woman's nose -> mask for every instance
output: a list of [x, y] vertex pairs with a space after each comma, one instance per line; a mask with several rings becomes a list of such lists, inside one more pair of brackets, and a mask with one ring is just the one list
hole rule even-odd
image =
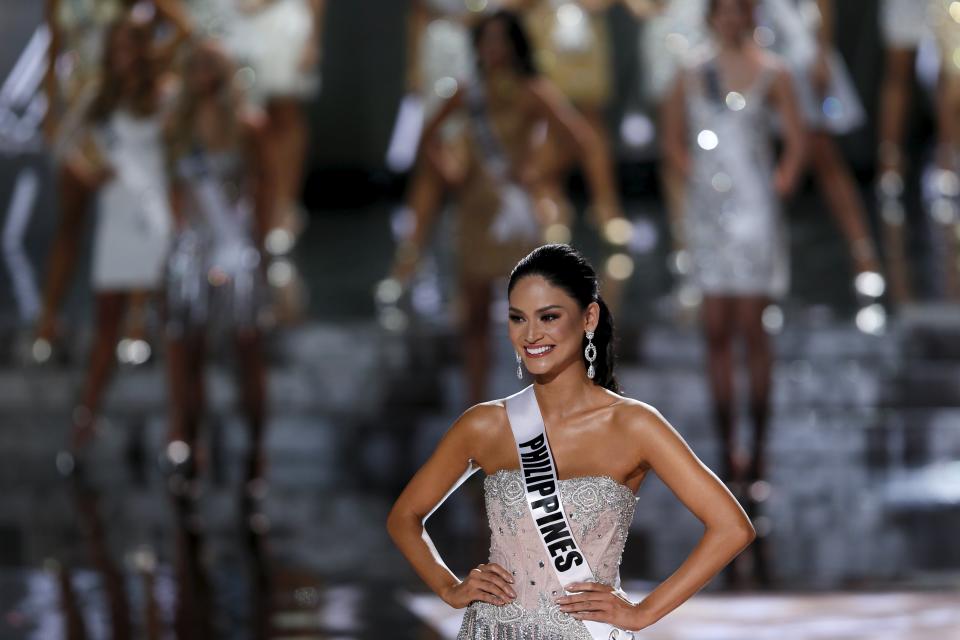
[[531, 343], [536, 342], [541, 336], [541, 332], [539, 327], [535, 322], [531, 322], [527, 324], [525, 335], [524, 337], [527, 343]]

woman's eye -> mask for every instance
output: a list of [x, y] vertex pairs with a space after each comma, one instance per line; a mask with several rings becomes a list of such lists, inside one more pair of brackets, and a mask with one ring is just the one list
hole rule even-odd
[[516, 315], [509, 315], [509, 320], [514, 323], [517, 323], [522, 321], [524, 319], [520, 316]]
[[543, 321], [548, 322], [555, 320], [559, 317], [557, 314], [547, 314], [541, 317], [542, 322]]

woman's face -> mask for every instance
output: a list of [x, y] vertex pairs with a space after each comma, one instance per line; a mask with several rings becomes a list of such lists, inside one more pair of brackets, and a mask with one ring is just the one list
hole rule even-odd
[[491, 20], [484, 28], [477, 42], [477, 54], [481, 67], [488, 70], [502, 68], [511, 65], [513, 55], [507, 32], [507, 25], [501, 20]]
[[114, 75], [122, 77], [136, 72], [138, 64], [142, 60], [143, 49], [146, 44], [139, 42], [137, 30], [128, 25], [123, 25], [114, 30], [111, 35], [108, 62]]
[[747, 2], [743, 0], [718, 0], [709, 18], [710, 26], [721, 41], [732, 42], [740, 40], [749, 27], [749, 18], [747, 10]]
[[582, 342], [586, 330], [595, 330], [600, 309], [596, 303], [592, 303], [585, 309], [581, 309], [577, 301], [564, 290], [553, 285], [540, 275], [530, 275], [518, 280], [509, 296], [509, 335], [515, 352], [519, 353], [528, 371], [535, 376], [554, 376], [575, 363], [582, 363]]
[[214, 44], [202, 44], [193, 52], [187, 63], [186, 76], [187, 91], [198, 96], [206, 96], [218, 92], [224, 84], [229, 69], [225, 55]]

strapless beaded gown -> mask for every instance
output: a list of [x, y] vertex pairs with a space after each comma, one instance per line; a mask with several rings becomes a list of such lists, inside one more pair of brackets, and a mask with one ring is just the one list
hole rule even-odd
[[[520, 470], [502, 470], [486, 477], [484, 483], [486, 508], [491, 534], [490, 562], [499, 564], [513, 573], [516, 599], [503, 607], [475, 601], [468, 607], [457, 640], [591, 640], [592, 636], [584, 624], [560, 610], [553, 600], [562, 590], [540, 540], [528, 507]], [[636, 499], [629, 488], [606, 476], [591, 476], [559, 480], [560, 494], [575, 536], [585, 554], [598, 582], [619, 587], [619, 567], [629, 527], [634, 515]]]

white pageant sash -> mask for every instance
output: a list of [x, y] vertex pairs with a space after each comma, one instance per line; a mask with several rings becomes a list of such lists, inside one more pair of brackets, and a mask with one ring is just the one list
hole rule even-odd
[[574, 536], [562, 504], [556, 468], [532, 385], [505, 400], [508, 417], [517, 447], [526, 493], [527, 502], [541, 541], [561, 586], [576, 582], [596, 580]]
[[[574, 537], [561, 498], [555, 462], [549, 444], [544, 423], [532, 385], [504, 400], [506, 409], [518, 452], [528, 506], [547, 556], [560, 584], [566, 592], [566, 585], [575, 582], [595, 582], [596, 578], [589, 566], [585, 554]], [[595, 639], [608, 639], [626, 638], [626, 633], [608, 624], [584, 621], [585, 626]]]

